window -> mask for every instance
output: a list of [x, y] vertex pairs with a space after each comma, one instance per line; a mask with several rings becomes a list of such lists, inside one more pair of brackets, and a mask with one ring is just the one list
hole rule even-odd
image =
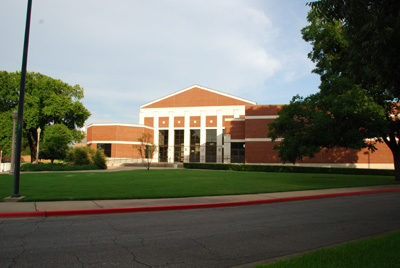
[[175, 130], [175, 140], [174, 147], [175, 145], [174, 161], [177, 162], [183, 162], [184, 154], [184, 130]]
[[206, 162], [216, 162], [217, 146], [217, 142], [216, 129], [209, 129], [207, 130], [206, 131]]
[[111, 144], [97, 144], [97, 149], [101, 148], [103, 150], [106, 157], [111, 157]]
[[168, 130], [160, 130], [159, 133], [159, 162], [168, 162]]
[[245, 161], [245, 143], [241, 142], [234, 142], [232, 143], [231, 144], [231, 163], [244, 163]]
[[192, 162], [200, 162], [200, 130], [190, 130], [190, 156], [189, 161]]

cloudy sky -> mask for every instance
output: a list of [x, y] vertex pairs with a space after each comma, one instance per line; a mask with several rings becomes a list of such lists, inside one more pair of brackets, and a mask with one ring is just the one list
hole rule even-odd
[[[138, 123], [139, 107], [148, 102], [196, 84], [255, 101], [259, 104], [286, 104], [297, 94], [305, 96], [318, 91], [319, 77], [311, 72], [314, 66], [307, 56], [312, 47], [302, 39], [300, 31], [307, 23], [306, 18], [309, 8], [304, 0], [117, 0], [113, 1], [95, 0], [33, 0], [28, 66], [28, 71], [38, 72], [74, 85], [78, 84], [85, 89], [84, 105], [93, 113], [87, 123], [111, 122]], [[21, 70], [27, 0], [0, 0], [0, 69], [12, 72]]]

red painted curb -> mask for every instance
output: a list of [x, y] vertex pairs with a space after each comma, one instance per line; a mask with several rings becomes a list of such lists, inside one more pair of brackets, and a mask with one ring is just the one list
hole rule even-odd
[[326, 194], [320, 195], [304, 196], [280, 198], [260, 200], [230, 202], [219, 203], [199, 204], [180, 205], [164, 206], [142, 207], [116, 208], [91, 209], [77, 210], [35, 211], [37, 212], [20, 212], [0, 213], [0, 218], [27, 217], [39, 217], [85, 215], [105, 214], [122, 213], [147, 212], [158, 211], [186, 210], [189, 209], [199, 209], [223, 207], [241, 206], [263, 204], [288, 202], [308, 200], [328, 198], [349, 196], [370, 194], [392, 192], [400, 191], [399, 187], [394, 189], [374, 190], [342, 193]]

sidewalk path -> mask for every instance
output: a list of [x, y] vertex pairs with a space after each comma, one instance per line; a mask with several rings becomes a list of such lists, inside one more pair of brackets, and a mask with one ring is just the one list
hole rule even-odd
[[15, 217], [37, 217], [56, 216], [77, 215], [96, 214], [119, 213], [170, 210], [221, 207], [270, 203], [296, 201], [303, 200], [365, 194], [400, 191], [400, 185], [380, 185], [376, 186], [315, 190], [259, 194], [239, 195], [174, 198], [150, 199], [102, 200], [70, 201], [34, 202], [0, 202], [0, 218]]

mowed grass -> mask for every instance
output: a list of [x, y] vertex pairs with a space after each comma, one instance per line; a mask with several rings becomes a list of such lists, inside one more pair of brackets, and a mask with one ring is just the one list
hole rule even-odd
[[[27, 197], [23, 201], [79, 200], [100, 199], [123, 199], [180, 197], [201, 196], [226, 195], [247, 194], [305, 190], [390, 184], [396, 184], [394, 177], [385, 176], [346, 175], [324, 174], [267, 173], [260, 172], [217, 171], [203, 170], [188, 170], [184, 169], [172, 170], [160, 170], [139, 170], [112, 172], [80, 172], [30, 173], [21, 174], [20, 183], [20, 194]], [[10, 196], [13, 192], [13, 176], [7, 175], [0, 175], [0, 197]]]
[[256, 266], [253, 268], [315, 268], [319, 267], [328, 268], [396, 268], [400, 267], [400, 232], [398, 231], [381, 237], [368, 239], [344, 244], [337, 247], [326, 249], [322, 249], [293, 258], [276, 262], [268, 265], [260, 266]]

